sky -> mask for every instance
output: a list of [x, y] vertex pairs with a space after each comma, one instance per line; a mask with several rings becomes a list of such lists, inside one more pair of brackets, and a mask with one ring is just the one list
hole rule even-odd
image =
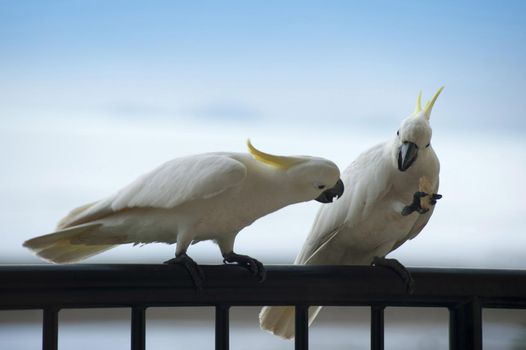
[[[423, 2], [419, 1], [176, 1], [0, 1], [0, 198], [0, 220], [3, 224], [4, 245], [0, 248], [0, 263], [39, 262], [20, 245], [25, 239], [52, 231], [56, 222], [73, 207], [107, 196], [162, 162], [175, 157], [211, 151], [245, 151], [244, 142], [249, 136], [258, 148], [276, 154], [311, 154], [332, 159], [343, 169], [366, 148], [394, 136], [402, 119], [413, 111], [415, 98], [420, 90], [427, 101], [442, 84], [446, 88], [434, 107], [431, 123], [434, 129], [433, 145], [441, 160], [441, 192], [444, 196], [429, 225], [419, 237], [393, 253], [409, 265], [525, 268], [523, 226], [525, 189], [520, 185], [526, 175], [526, 100], [524, 96], [526, 79], [526, 3], [519, 1], [484, 2], [470, 1]], [[287, 208], [258, 221], [238, 236], [237, 248], [269, 262], [292, 262], [307, 233], [319, 204], [307, 203]], [[141, 248], [122, 247], [88, 260], [92, 262], [158, 262], [173, 254], [173, 247], [154, 245]], [[211, 244], [203, 243], [190, 248], [198, 261], [219, 262], [219, 251]]]
[[376, 127], [396, 123], [408, 110], [408, 104], [421, 88], [428, 96], [445, 84], [448, 101], [443, 107], [444, 115], [437, 123], [453, 129], [484, 130], [495, 128], [524, 132], [526, 123], [520, 114], [526, 106], [523, 94], [526, 54], [525, 4], [521, 1], [486, 2], [470, 1], [444, 1], [437, 3], [414, 1], [221, 1], [149, 1], [0, 1], [0, 76], [1, 113], [6, 119], [66, 116], [77, 119], [83, 112], [124, 121], [151, 118], [192, 118], [204, 122], [210, 119], [249, 123], [269, 120], [312, 125], [329, 122]]

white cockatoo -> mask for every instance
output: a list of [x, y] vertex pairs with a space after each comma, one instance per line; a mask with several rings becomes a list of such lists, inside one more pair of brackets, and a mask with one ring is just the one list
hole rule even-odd
[[45, 260], [56, 263], [70, 263], [82, 260], [121, 244], [143, 244], [157, 242], [176, 244], [175, 258], [166, 263], [180, 263], [187, 268], [197, 287], [201, 287], [203, 276], [198, 266], [186, 253], [189, 244], [211, 239], [217, 243], [226, 262], [234, 262], [246, 267], [254, 274], [264, 279], [264, 269], [260, 262], [250, 257], [234, 253], [233, 249], [235, 238], [239, 231], [261, 217], [289, 205], [314, 199], [327, 204], [344, 193], [339, 168], [332, 162], [322, 158], [306, 156], [285, 157], [268, 154], [258, 150], [247, 140], [249, 153], [210, 153], [178, 158], [167, 162], [141, 177], [109, 197], [73, 210], [59, 222], [56, 232], [27, 240], [24, 245]]
[[[423, 110], [421, 106], [421, 93], [418, 97], [414, 113], [404, 119], [397, 133], [392, 138], [369, 149], [360, 155], [341, 175], [347, 192], [338, 201], [320, 208], [310, 233], [296, 259], [294, 264], [314, 265], [383, 265], [392, 268], [404, 278], [409, 288], [412, 288], [410, 275], [400, 263], [394, 259], [384, 259], [385, 255], [397, 248], [409, 239], [415, 238], [427, 223], [433, 212], [434, 205], [441, 196], [436, 194], [439, 184], [439, 161], [431, 145], [432, 132], [429, 121], [432, 108], [443, 88], [440, 88]], [[281, 337], [291, 339], [294, 335], [294, 307], [289, 306], [264, 307], [259, 315], [261, 328]], [[309, 311], [309, 325], [310, 325], [322, 307], [311, 307]], [[418, 187], [423, 178], [429, 183], [430, 193], [425, 193]], [[429, 209], [424, 208], [420, 205], [421, 198], [427, 198]]]

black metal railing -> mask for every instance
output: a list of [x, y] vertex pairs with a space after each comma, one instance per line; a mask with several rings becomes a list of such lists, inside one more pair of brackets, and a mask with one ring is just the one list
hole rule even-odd
[[267, 280], [259, 284], [245, 269], [235, 266], [202, 266], [207, 278], [203, 290], [195, 290], [187, 273], [182, 267], [165, 265], [111, 265], [11, 266], [0, 266], [0, 310], [43, 309], [43, 350], [56, 350], [58, 343], [59, 310], [70, 308], [98, 308], [127, 307], [131, 309], [131, 350], [145, 349], [145, 312], [148, 307], [171, 306], [216, 306], [215, 349], [226, 350], [229, 346], [229, 307], [234, 306], [290, 305], [296, 306], [295, 329], [295, 349], [308, 349], [308, 307], [313, 305], [340, 306], [371, 306], [371, 349], [377, 350], [383, 349], [384, 326], [384, 308], [390, 306], [425, 307], [446, 307], [450, 313], [449, 328], [450, 350], [482, 349], [482, 308], [526, 308], [526, 271], [410, 268], [416, 284], [415, 293], [408, 295], [402, 282], [391, 270], [380, 267], [352, 266], [267, 266]]

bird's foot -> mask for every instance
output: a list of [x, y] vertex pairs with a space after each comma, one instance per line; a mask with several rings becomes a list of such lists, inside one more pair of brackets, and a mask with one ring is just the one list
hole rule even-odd
[[263, 282], [266, 277], [266, 271], [262, 263], [255, 259], [250, 257], [251, 256], [237, 254], [232, 251], [232, 252], [223, 255], [224, 258], [223, 261], [225, 264], [230, 263], [236, 263], [241, 266], [247, 268], [253, 275], [258, 277], [259, 282]]
[[196, 289], [202, 289], [205, 278], [204, 272], [198, 264], [185, 253], [182, 253], [171, 259], [164, 262], [166, 264], [176, 264], [184, 266], [188, 272], [193, 282]]
[[437, 201], [438, 200], [442, 198], [442, 195], [440, 194], [434, 193], [436, 194], [431, 194], [431, 201], [430, 201], [432, 205], [435, 205]]
[[[409, 205], [403, 208], [401, 215], [406, 216], [416, 211], [422, 215], [430, 210], [427, 208], [422, 208], [421, 203], [421, 198], [428, 196], [430, 194], [420, 191], [416, 191], [413, 196], [413, 202]], [[442, 195], [438, 194], [431, 194], [430, 204], [435, 205], [438, 199], [442, 198]]]
[[393, 271], [401, 278], [405, 285], [408, 293], [410, 294], [414, 293], [415, 283], [410, 273], [398, 260], [394, 259], [390, 259], [383, 257], [375, 257], [371, 265], [378, 267], [378, 266], [387, 268]]

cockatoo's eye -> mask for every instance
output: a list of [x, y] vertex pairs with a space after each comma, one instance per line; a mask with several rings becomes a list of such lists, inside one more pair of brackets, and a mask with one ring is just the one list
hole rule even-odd
[[397, 136], [399, 136], [399, 129], [397, 132]]
[[323, 185], [319, 185], [318, 188], [319, 189], [321, 190], [325, 188], [327, 186]]
[[430, 143], [429, 143], [424, 147], [428, 148], [430, 145]]

